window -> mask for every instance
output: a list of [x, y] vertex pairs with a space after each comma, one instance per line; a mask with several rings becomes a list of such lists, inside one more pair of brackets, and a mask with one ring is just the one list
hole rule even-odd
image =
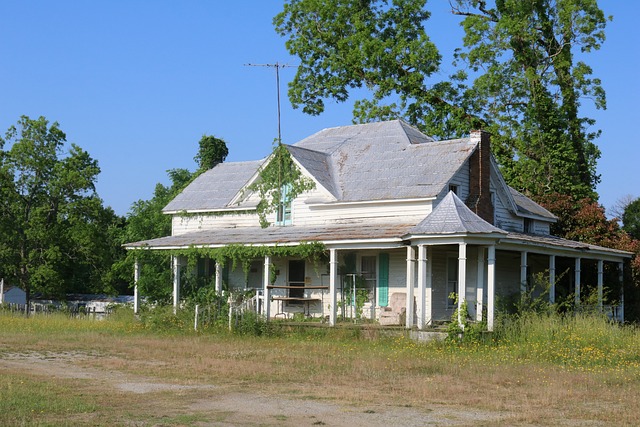
[[376, 258], [375, 254], [374, 256], [361, 256], [361, 268], [362, 286], [368, 293], [368, 301], [375, 302], [376, 276]]
[[523, 232], [526, 233], [533, 233], [533, 220], [529, 218], [524, 218], [523, 225]]
[[449, 191], [451, 191], [455, 194], [458, 195], [458, 185], [452, 184], [450, 184], [449, 187]]
[[290, 200], [291, 186], [290, 184], [284, 184], [281, 189], [281, 196], [279, 205], [277, 210], [276, 225], [290, 225], [292, 221], [292, 201]]
[[458, 293], [458, 258], [451, 256], [447, 258], [447, 267], [446, 290], [446, 299], [448, 308], [452, 308], [456, 305], [455, 297]]

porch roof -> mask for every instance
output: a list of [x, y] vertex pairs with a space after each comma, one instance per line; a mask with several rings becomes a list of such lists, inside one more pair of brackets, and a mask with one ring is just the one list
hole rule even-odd
[[217, 247], [236, 244], [249, 245], [289, 245], [304, 242], [360, 241], [397, 241], [398, 245], [402, 245], [402, 237], [415, 224], [391, 224], [370, 223], [366, 224], [353, 224], [322, 226], [271, 226], [263, 229], [259, 227], [221, 228], [210, 230], [205, 230], [125, 244], [126, 249], [138, 249], [142, 248], [159, 249], [166, 249], [187, 248], [191, 246], [200, 247]]
[[513, 232], [509, 232], [507, 236], [501, 240], [501, 245], [511, 245], [518, 246], [520, 250], [525, 250], [527, 246], [531, 246], [544, 247], [552, 249], [569, 249], [575, 251], [579, 251], [583, 253], [588, 252], [597, 255], [607, 254], [622, 258], [630, 258], [634, 255], [631, 252], [615, 249], [600, 246], [561, 238], [556, 236], [548, 235], [538, 235]]
[[437, 235], [460, 234], [497, 234], [506, 235], [507, 233], [489, 223], [477, 215], [472, 211], [456, 196], [454, 192], [450, 191], [445, 197], [434, 209], [427, 217], [409, 231], [410, 235]]

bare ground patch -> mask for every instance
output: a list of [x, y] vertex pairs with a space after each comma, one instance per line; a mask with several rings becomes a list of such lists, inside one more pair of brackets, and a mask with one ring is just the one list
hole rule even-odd
[[[361, 404], [341, 403], [308, 395], [293, 397], [259, 392], [256, 384], [232, 385], [168, 382], [122, 370], [109, 369], [93, 366], [92, 362], [102, 359], [98, 365], [105, 365], [104, 356], [89, 352], [31, 352], [5, 353], [0, 361], [0, 371], [8, 370], [49, 379], [80, 379], [89, 392], [97, 393], [101, 390], [113, 401], [130, 401], [132, 412], [167, 414], [173, 417], [180, 415], [191, 417], [184, 425], [215, 426], [236, 426], [241, 425], [286, 426], [318, 425], [355, 427], [400, 425], [413, 426], [446, 425], [450, 426], [491, 425], [505, 420], [505, 413], [473, 409], [465, 409], [439, 404], [416, 406], [400, 406], [365, 403]], [[126, 411], [116, 417], [118, 424], [142, 426], [149, 425], [163, 425], [162, 418], [152, 422], [129, 419]], [[115, 359], [106, 366], [117, 366], [126, 361]]]

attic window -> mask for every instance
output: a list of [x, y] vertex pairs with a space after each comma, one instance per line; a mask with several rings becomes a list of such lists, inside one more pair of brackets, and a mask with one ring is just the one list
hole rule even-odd
[[449, 187], [449, 191], [453, 192], [454, 194], [458, 195], [458, 185], [452, 184], [450, 184]]
[[533, 233], [533, 220], [529, 218], [524, 218], [523, 225], [523, 232], [526, 233]]
[[280, 202], [278, 206], [276, 217], [276, 225], [290, 225], [292, 222], [292, 202], [290, 198], [291, 190], [291, 184], [284, 184], [281, 189], [281, 195]]

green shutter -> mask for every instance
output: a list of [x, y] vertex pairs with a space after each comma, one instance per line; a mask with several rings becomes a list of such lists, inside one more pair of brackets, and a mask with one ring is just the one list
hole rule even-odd
[[379, 285], [378, 290], [378, 305], [383, 307], [388, 306], [389, 294], [389, 253], [380, 253], [378, 260], [378, 281]]

